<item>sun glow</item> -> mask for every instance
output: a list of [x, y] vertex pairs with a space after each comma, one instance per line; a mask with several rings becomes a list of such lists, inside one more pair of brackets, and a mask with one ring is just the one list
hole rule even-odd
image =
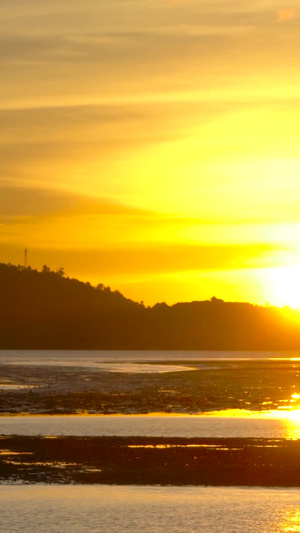
[[300, 264], [296, 264], [294, 265], [270, 269], [268, 274], [271, 294], [270, 300], [273, 300], [275, 305], [285, 306], [286, 305], [300, 310]]

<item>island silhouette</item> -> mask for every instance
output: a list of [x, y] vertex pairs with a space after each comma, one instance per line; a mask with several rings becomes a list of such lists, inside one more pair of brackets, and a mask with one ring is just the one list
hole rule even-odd
[[114, 291], [100, 283], [96, 288], [89, 283], [66, 277], [63, 268], [53, 271], [45, 265], [40, 272], [29, 267], [0, 263], [0, 349], [58, 349], [145, 350], [300, 350], [300, 313], [290, 309], [236, 302], [226, 302], [213, 296], [210, 300], [178, 303], [170, 306], [163, 302], [149, 307], [126, 298], [118, 291]]

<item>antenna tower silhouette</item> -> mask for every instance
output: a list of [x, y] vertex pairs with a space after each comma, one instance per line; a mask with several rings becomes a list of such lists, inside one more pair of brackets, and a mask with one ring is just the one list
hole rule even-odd
[[25, 249], [24, 254], [24, 265], [26, 269], [27, 267], [27, 255], [28, 251], [29, 250]]

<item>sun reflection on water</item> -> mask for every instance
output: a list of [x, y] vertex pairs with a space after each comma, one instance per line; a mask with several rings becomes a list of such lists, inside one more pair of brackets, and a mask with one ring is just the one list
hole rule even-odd
[[300, 439], [300, 407], [298, 402], [298, 406], [285, 406], [276, 410], [254, 411], [243, 409], [230, 409], [222, 411], [217, 411], [205, 413], [205, 417], [227, 418], [232, 419], [232, 418], [243, 419], [278, 421], [283, 425], [282, 438], [297, 440], [295, 439]]
[[285, 425], [285, 431], [287, 439], [300, 439], [300, 408], [288, 410], [280, 410], [270, 413], [271, 418], [275, 418], [281, 420]]
[[300, 531], [300, 511], [298, 510], [290, 510], [286, 515], [284, 521], [284, 523], [282, 523], [282, 530], [286, 533], [295, 533]]
[[291, 397], [293, 400], [297, 400], [300, 399], [300, 394], [296, 393], [295, 393], [291, 395]]

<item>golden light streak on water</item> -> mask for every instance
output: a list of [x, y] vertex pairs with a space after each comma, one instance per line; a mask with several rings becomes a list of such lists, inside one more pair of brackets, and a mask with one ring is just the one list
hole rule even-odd
[[293, 408], [293, 406], [289, 406], [284, 408], [276, 410], [260, 411], [249, 411], [241, 409], [228, 409], [228, 410], [206, 413], [205, 416], [213, 417], [228, 418], [228, 419], [233, 418], [260, 420], [280, 420], [285, 426], [285, 438], [295, 440], [300, 438], [300, 410], [299, 406]]
[[298, 510], [292, 510], [287, 513], [283, 523], [282, 524], [282, 528], [283, 532], [288, 533], [299, 533], [300, 529], [300, 511]]

